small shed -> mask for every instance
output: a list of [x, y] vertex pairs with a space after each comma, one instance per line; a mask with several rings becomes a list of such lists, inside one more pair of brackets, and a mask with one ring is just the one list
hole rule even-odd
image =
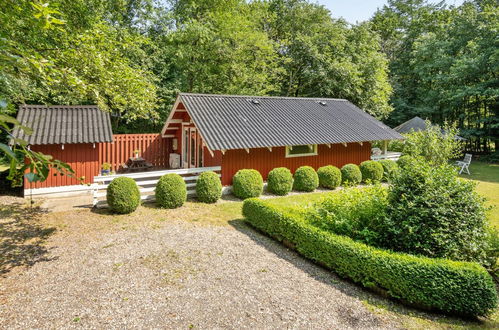
[[[26, 141], [30, 149], [53, 157], [69, 164], [75, 172], [75, 177], [83, 177], [83, 183], [91, 183], [94, 176], [99, 173], [100, 168], [97, 144], [105, 142], [113, 142], [113, 136], [109, 113], [103, 112], [95, 105], [74, 105], [70, 106], [64, 105], [51, 106], [41, 105], [21, 105], [16, 119], [23, 125], [32, 129], [33, 133], [29, 135], [17, 128], [13, 133], [14, 137]], [[80, 181], [75, 178], [64, 176], [52, 171], [45, 182], [30, 183], [25, 180], [25, 188], [36, 188], [78, 185]]]
[[348, 163], [358, 164], [371, 158], [371, 141], [403, 139], [401, 135], [345, 99], [224, 95], [180, 93], [162, 130], [162, 136], [173, 139], [173, 150], [177, 150], [176, 158], [180, 159], [179, 165], [185, 168], [198, 167], [221, 166], [222, 185], [230, 185], [234, 174], [240, 169], [249, 168], [258, 170], [265, 179], [269, 171], [276, 167], [288, 167], [293, 173], [299, 166], [308, 165], [317, 168], [327, 165], [334, 165], [340, 167]]

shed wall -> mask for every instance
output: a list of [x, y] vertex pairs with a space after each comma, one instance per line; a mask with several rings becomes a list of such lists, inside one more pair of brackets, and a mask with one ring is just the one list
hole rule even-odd
[[285, 167], [289, 169], [294, 173], [298, 167], [306, 165], [310, 166], [317, 170], [320, 166], [331, 165], [339, 167], [349, 163], [359, 164], [364, 161], [370, 159], [371, 145], [369, 142], [364, 142], [362, 146], [358, 143], [349, 143], [346, 147], [341, 144], [333, 144], [330, 149], [327, 145], [318, 145], [318, 155], [314, 156], [285, 158], [285, 147], [274, 147], [271, 152], [268, 148], [249, 149], [249, 153], [243, 149], [230, 150], [226, 151], [222, 158], [222, 185], [232, 185], [232, 178], [237, 171], [241, 169], [254, 169], [259, 170], [265, 181], [269, 172], [276, 167]]

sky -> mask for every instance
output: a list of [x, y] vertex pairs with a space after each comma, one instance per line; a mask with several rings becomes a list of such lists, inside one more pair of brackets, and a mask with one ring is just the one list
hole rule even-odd
[[[314, 0], [317, 2], [327, 7], [331, 12], [333, 17], [342, 17], [350, 23], [354, 23], [364, 21], [370, 18], [378, 8], [387, 3], [387, 0]], [[446, 0], [447, 4], [459, 6], [464, 0]], [[439, 1], [429, 1], [434, 3]]]

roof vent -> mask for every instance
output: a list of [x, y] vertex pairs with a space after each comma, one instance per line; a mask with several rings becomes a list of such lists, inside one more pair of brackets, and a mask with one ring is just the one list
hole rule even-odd
[[318, 103], [323, 106], [326, 106], [327, 104], [327, 102], [325, 101], [319, 101]]
[[260, 101], [257, 99], [250, 99], [249, 101], [254, 104], [260, 104]]

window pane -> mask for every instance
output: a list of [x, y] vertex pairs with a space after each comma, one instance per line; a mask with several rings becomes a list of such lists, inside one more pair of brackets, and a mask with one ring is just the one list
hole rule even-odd
[[314, 148], [313, 146], [305, 145], [296, 145], [298, 146], [293, 146], [289, 148], [289, 154], [292, 155], [301, 154], [314, 153]]

